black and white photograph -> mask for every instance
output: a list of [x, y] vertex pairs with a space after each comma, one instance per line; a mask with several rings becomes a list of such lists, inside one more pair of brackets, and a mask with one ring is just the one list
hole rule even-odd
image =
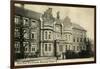
[[95, 62], [96, 58], [96, 43], [95, 24], [95, 16], [96, 11], [95, 10], [95, 6], [89, 5], [72, 5], [68, 4], [68, 5], [49, 3], [45, 3], [23, 2], [19, 2], [15, 1], [12, 6], [11, 11], [12, 15], [11, 20], [11, 56], [12, 60], [11, 62], [15, 67], [28, 66], [32, 65], [31, 66], [35, 67], [43, 65], [44, 66], [66, 64], [83, 63], [91, 63]]

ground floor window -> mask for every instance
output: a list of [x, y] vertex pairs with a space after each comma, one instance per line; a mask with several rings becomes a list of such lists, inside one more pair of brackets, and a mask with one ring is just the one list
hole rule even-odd
[[47, 43], [45, 45], [44, 43], [45, 49], [45, 51], [51, 51], [51, 44]]
[[47, 44], [45, 44], [45, 51], [47, 51]]
[[32, 48], [32, 51], [35, 51], [35, 48]]
[[20, 52], [20, 42], [15, 42], [15, 48], [16, 52]]

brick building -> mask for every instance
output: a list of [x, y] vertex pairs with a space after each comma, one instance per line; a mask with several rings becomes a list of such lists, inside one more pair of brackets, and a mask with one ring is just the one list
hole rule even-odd
[[[77, 53], [81, 51], [82, 50], [86, 50], [86, 46], [84, 41], [86, 37], [86, 30], [79, 25], [76, 24], [71, 22], [71, 20], [67, 15], [64, 20], [61, 20], [60, 17], [60, 12], [57, 12], [57, 16], [55, 18], [52, 13], [52, 8], [48, 8], [43, 14], [41, 13], [40, 13], [25, 9], [21, 7], [15, 7], [15, 15], [14, 19], [15, 25], [15, 54], [17, 58], [21, 58], [34, 57], [40, 57], [38, 56], [45, 57], [53, 57], [59, 55], [62, 59], [62, 53], [63, 55], [66, 51], [70, 51], [69, 50]], [[17, 56], [22, 56], [20, 57]], [[65, 55], [64, 56], [65, 58]]]

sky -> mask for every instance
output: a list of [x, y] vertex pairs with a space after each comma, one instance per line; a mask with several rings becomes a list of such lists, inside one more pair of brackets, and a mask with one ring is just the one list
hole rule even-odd
[[[71, 21], [72, 22], [78, 24], [83, 27], [83, 28], [87, 30], [87, 36], [92, 39], [94, 40], [94, 8], [89, 8], [77, 7], [73, 7], [65, 6], [67, 7], [63, 6], [52, 6], [48, 5], [50, 6], [46, 5], [38, 5], [30, 4], [26, 4], [25, 3], [24, 8], [27, 9], [41, 13], [45, 13], [43, 12], [45, 11], [49, 8], [52, 8], [52, 13], [55, 18], [56, 16], [57, 11], [61, 12], [60, 13], [60, 18], [63, 19], [67, 16], [70, 17]], [[15, 4], [17, 6], [21, 6], [19, 4]]]

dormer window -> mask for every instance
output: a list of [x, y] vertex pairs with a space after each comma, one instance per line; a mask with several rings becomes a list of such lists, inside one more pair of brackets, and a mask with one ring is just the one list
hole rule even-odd
[[31, 27], [37, 27], [37, 24], [35, 20], [31, 20]]

